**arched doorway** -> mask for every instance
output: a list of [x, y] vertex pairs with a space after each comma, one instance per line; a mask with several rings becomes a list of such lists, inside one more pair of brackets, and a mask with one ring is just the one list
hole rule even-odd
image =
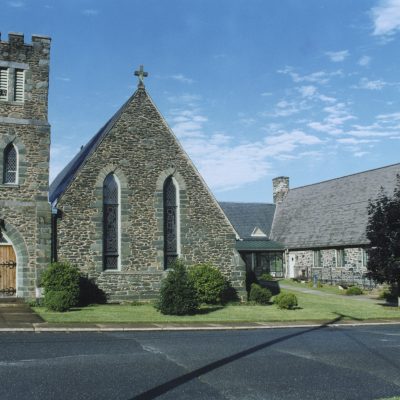
[[14, 251], [13, 247], [7, 237], [3, 236], [3, 237], [0, 241], [0, 296], [10, 296], [15, 295], [16, 291], [16, 255]]

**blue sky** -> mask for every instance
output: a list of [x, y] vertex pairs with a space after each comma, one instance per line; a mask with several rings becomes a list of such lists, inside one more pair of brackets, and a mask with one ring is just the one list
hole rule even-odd
[[400, 0], [303, 0], [146, 0], [56, 0], [1, 0], [0, 29], [4, 41], [8, 32], [23, 32], [28, 43], [32, 34], [45, 34], [52, 37], [49, 115], [52, 131], [51, 174], [52, 178], [101, 127], [136, 89], [137, 81], [133, 73], [141, 63], [150, 74], [145, 83], [149, 93], [214, 193], [218, 200], [272, 202], [272, 177], [289, 175], [291, 188], [400, 162]]

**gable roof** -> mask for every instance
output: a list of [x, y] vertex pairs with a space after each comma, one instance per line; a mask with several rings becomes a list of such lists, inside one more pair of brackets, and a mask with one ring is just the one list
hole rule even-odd
[[64, 192], [70, 184], [78, 171], [88, 158], [95, 150], [104, 138], [113, 127], [123, 112], [138, 94], [139, 91], [145, 89], [138, 89], [96, 134], [92, 138], [75, 156], [57, 176], [50, 185], [49, 190], [49, 199], [50, 203], [54, 203]]
[[367, 210], [369, 200], [375, 200], [383, 187], [386, 194], [392, 195], [397, 182], [396, 175], [400, 173], [400, 164], [396, 164], [330, 180], [289, 190], [283, 202], [277, 205], [271, 235], [271, 239], [284, 243], [289, 248], [301, 248], [364, 245], [368, 244], [366, 233], [366, 228], [368, 221], [368, 214]]
[[268, 237], [269, 237], [275, 210], [275, 205], [266, 203], [248, 203], [226, 202], [219, 202], [220, 206], [234, 227], [241, 239], [256, 239], [252, 234], [256, 228], [260, 229]]

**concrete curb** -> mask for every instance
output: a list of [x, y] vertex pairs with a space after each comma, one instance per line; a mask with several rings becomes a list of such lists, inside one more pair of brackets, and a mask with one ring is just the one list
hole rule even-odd
[[132, 326], [119, 326], [105, 325], [81, 326], [77, 327], [71, 326], [46, 326], [43, 324], [33, 324], [32, 327], [0, 327], [0, 333], [5, 332], [31, 332], [35, 333], [50, 332], [58, 333], [63, 332], [69, 333], [76, 332], [142, 332], [181, 331], [212, 331], [235, 330], [259, 330], [274, 329], [297, 328], [316, 328], [324, 326], [328, 328], [359, 327], [366, 326], [381, 326], [400, 325], [400, 322], [351, 322], [339, 324], [299, 324], [277, 325], [267, 325], [259, 323], [258, 325], [225, 325], [201, 326], [178, 326], [162, 325], [146, 327]]

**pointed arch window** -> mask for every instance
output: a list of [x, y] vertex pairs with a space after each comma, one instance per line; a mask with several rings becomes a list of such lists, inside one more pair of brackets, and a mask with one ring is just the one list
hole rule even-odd
[[119, 266], [119, 202], [120, 194], [118, 181], [116, 177], [112, 172], [104, 179], [103, 190], [103, 266], [105, 270], [117, 270]]
[[177, 189], [171, 176], [165, 180], [163, 192], [164, 204], [164, 268], [166, 269], [177, 259], [179, 243], [178, 238], [178, 228], [179, 214]]
[[16, 184], [18, 175], [18, 157], [17, 150], [13, 143], [7, 145], [4, 151], [3, 179], [3, 183], [8, 184]]

